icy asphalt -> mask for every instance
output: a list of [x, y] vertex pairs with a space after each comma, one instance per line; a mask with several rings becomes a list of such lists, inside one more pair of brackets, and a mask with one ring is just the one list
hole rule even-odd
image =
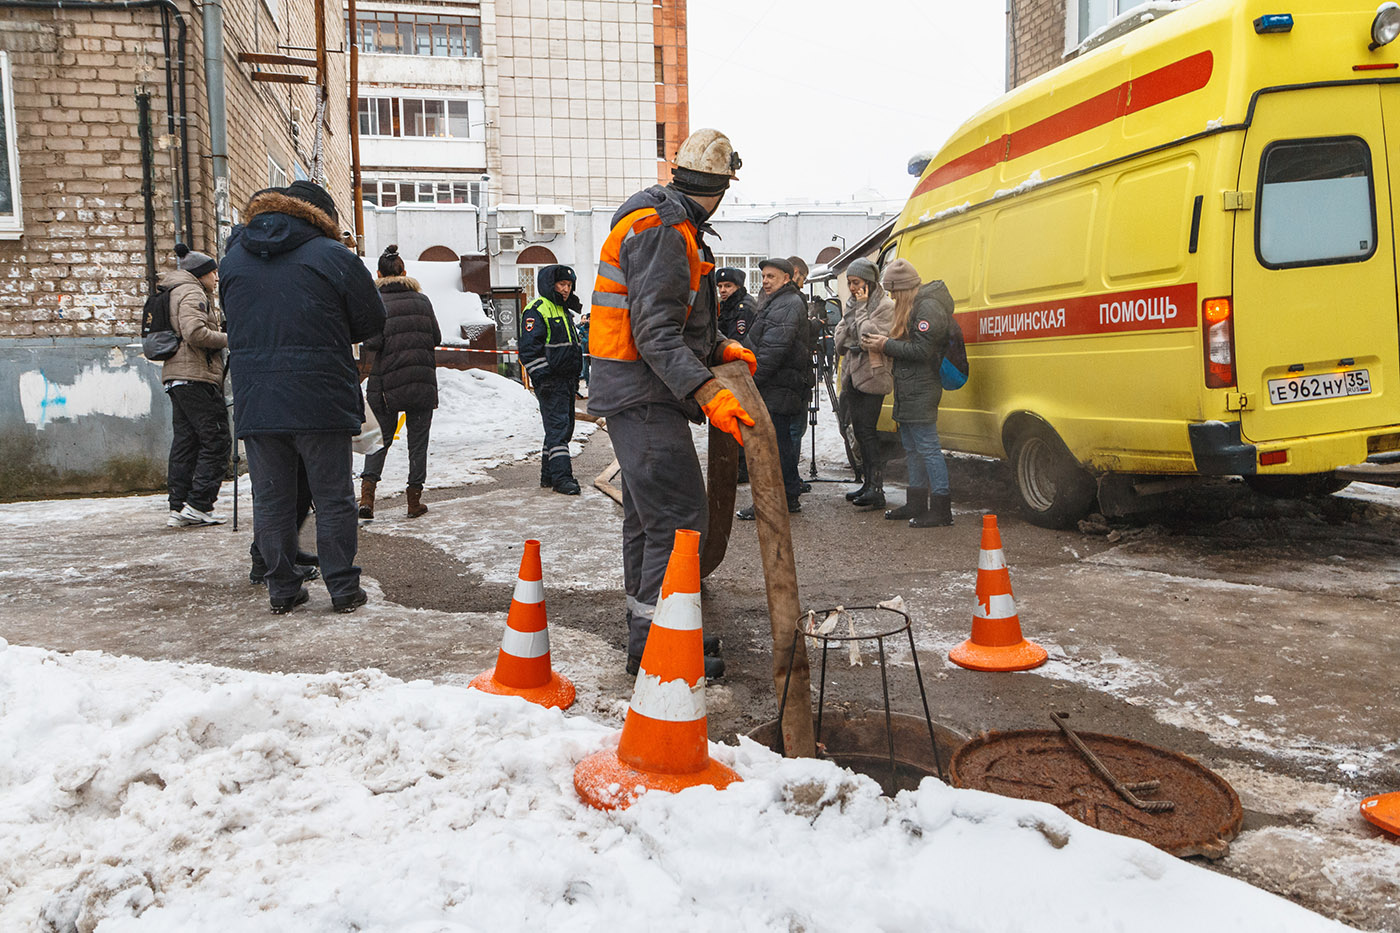
[[[1224, 483], [1178, 496], [1160, 513], [1113, 525], [1112, 535], [1045, 531], [1019, 521], [1002, 467], [965, 458], [954, 462], [955, 527], [915, 531], [847, 506], [839, 483], [817, 483], [793, 525], [803, 606], [860, 605], [902, 594], [910, 607], [934, 718], [966, 736], [993, 729], [1047, 727], [1049, 710], [1066, 710], [1080, 729], [1130, 736], [1194, 756], [1232, 781], [1246, 807], [1245, 830], [1216, 868], [1363, 929], [1400, 931], [1400, 847], [1361, 820], [1355, 804], [1369, 793], [1400, 789], [1400, 649], [1400, 495], [1364, 486], [1317, 503], [1276, 503]], [[166, 530], [162, 496], [0, 505], [0, 632], [13, 644], [201, 662], [259, 671], [318, 673], [374, 667], [396, 677], [463, 683], [493, 662], [523, 539], [541, 538], [555, 662], [579, 685], [580, 709], [596, 719], [621, 721], [632, 685], [623, 672], [619, 508], [593, 488], [575, 500], [538, 488], [536, 462], [494, 468], [485, 482], [430, 490], [428, 516], [406, 521], [401, 497], [385, 500], [361, 538], [361, 560], [374, 601], [356, 616], [334, 616], [319, 585], [307, 609], [282, 618], [266, 613], [266, 592], [246, 582], [250, 505], [244, 483], [240, 528]], [[706, 628], [723, 637], [730, 674], [708, 691], [711, 737], [726, 742], [777, 714], [769, 670], [768, 627], [753, 528], [737, 522], [726, 562], [705, 584]], [[1024, 631], [1051, 650], [1051, 661], [1038, 671], [1017, 675], [976, 674], [947, 664], [946, 650], [968, 635], [982, 512], [997, 513]], [[878, 703], [878, 667], [849, 665], [833, 657], [826, 698], [833, 707]], [[895, 711], [919, 712], [907, 651], [892, 656]], [[612, 458], [601, 431], [585, 444], [576, 473], [591, 478]], [[218, 510], [231, 511], [231, 483]]]

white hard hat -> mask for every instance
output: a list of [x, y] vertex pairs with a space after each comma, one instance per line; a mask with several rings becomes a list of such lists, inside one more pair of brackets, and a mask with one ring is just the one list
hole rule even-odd
[[675, 167], [706, 174], [737, 178], [737, 171], [743, 163], [727, 136], [713, 128], [702, 128], [690, 134], [680, 147], [674, 162]]

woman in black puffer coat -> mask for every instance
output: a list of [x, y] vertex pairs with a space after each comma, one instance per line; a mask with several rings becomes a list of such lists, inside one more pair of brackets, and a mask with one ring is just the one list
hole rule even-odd
[[378, 285], [388, 315], [382, 336], [365, 342], [364, 349], [376, 352], [366, 387], [367, 401], [380, 426], [383, 437], [382, 446], [367, 456], [361, 478], [360, 518], [373, 518], [375, 490], [401, 413], [406, 415], [409, 455], [407, 514], [410, 519], [423, 515], [428, 509], [420, 500], [426, 476], [427, 455], [432, 417], [438, 403], [435, 351], [442, 338], [430, 298], [423, 294], [418, 282], [405, 274], [405, 267], [395, 245], [390, 245], [378, 260]]

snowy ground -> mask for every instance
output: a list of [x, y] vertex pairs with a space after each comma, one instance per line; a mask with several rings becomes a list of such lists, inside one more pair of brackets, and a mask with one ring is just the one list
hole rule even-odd
[[[480, 370], [460, 370], [438, 369], [439, 405], [433, 416], [426, 488], [452, 487], [489, 481], [488, 469], [538, 453], [543, 441], [542, 422], [535, 396], [518, 383], [494, 373]], [[407, 482], [408, 462], [406, 428], [390, 448], [380, 486], [386, 492], [402, 489]], [[579, 420], [571, 449], [577, 455], [583, 440], [593, 433], [597, 425]], [[356, 474], [363, 468], [364, 456], [357, 453], [355, 459]]]
[[0, 745], [13, 751], [0, 764], [0, 927], [8, 931], [297, 931], [390, 930], [417, 933], [497, 929], [956, 930], [1325, 930], [1340, 926], [1262, 891], [1162, 854], [1150, 846], [1078, 825], [1053, 807], [949, 788], [932, 779], [890, 801], [868, 780], [825, 762], [784, 760], [752, 743], [712, 749], [746, 779], [723, 793], [704, 789], [646, 798], [626, 814], [604, 814], [580, 804], [570, 779], [576, 761], [611, 741], [612, 730], [588, 720], [456, 687], [395, 681], [378, 673], [268, 676], [198, 665], [147, 662], [87, 652], [65, 655], [0, 643]]

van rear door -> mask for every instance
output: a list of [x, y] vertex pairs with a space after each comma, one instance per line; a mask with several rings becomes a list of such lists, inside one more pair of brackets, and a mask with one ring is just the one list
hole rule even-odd
[[1234, 315], [1236, 374], [1239, 390], [1250, 399], [1240, 424], [1245, 440], [1255, 443], [1386, 425], [1397, 421], [1394, 403], [1387, 404], [1385, 391], [1400, 388], [1400, 347], [1390, 186], [1380, 87], [1374, 85], [1288, 90], [1261, 95], [1246, 137], [1240, 175], [1240, 191], [1254, 193], [1254, 208], [1235, 212], [1234, 263]]

